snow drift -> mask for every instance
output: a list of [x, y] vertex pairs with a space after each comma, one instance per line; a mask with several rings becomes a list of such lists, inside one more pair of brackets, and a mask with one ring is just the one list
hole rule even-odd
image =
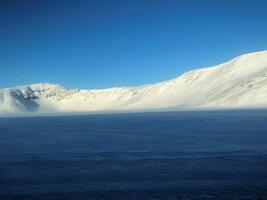
[[161, 109], [177, 110], [194, 109], [255, 108], [267, 108], [267, 51], [262, 51], [243, 55], [223, 64], [212, 67], [194, 70], [186, 73], [174, 79], [154, 84], [146, 85], [138, 87], [125, 87], [95, 90], [89, 90], [69, 89], [58, 85], [45, 83], [22, 86], [11, 88], [0, 89], [0, 113], [19, 113], [32, 112], [36, 113], [59, 112], [82, 112], [99, 111], [103, 112], [107, 111], [125, 111]]

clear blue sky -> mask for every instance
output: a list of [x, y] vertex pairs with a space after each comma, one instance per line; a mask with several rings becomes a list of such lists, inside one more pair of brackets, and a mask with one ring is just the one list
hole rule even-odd
[[67, 87], [78, 88], [103, 88], [107, 87], [137, 85], [156, 82], [173, 78], [186, 71], [196, 68], [218, 64], [244, 53], [263, 50], [267, 50], [267, 0], [197, 0], [193, 1], [187, 0], [182, 1], [176, 0], [105, 0], [85, 1], [75, 0], [31, 0], [0, 0], [0, 88], [32, 83], [43, 82], [57, 83]]

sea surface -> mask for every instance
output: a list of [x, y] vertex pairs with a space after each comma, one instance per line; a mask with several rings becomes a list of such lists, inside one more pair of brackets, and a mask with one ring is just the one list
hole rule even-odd
[[28, 117], [0, 118], [0, 200], [6, 200], [74, 200], [78, 199], [87, 200], [152, 200], [199, 199], [249, 199], [262, 200], [267, 199], [267, 111], [262, 110], [246, 110], [242, 111], [229, 111], [167, 112], [120, 114], [103, 114], [72, 116]]

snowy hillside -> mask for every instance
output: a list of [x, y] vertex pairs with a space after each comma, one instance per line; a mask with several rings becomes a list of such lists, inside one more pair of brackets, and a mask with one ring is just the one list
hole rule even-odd
[[187, 109], [247, 108], [263, 107], [267, 109], [267, 51], [262, 51], [243, 55], [223, 64], [208, 68], [199, 69], [188, 72], [172, 80], [161, 82], [156, 84], [146, 85], [138, 87], [126, 87], [97, 90], [89, 90], [69, 89], [58, 85], [50, 84], [36, 84], [12, 88], [0, 89], [0, 113], [11, 113], [34, 112], [38, 113], [49, 112], [76, 112], [99, 111], [127, 111], [138, 110], [161, 109], [168, 109], [172, 110]]

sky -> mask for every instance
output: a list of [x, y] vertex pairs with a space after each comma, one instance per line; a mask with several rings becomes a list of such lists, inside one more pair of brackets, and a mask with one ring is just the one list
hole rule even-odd
[[44, 82], [49, 83], [56, 83], [66, 87], [87, 89], [123, 86], [134, 86], [162, 81], [174, 78], [187, 71], [198, 68], [211, 66], [222, 63], [242, 54], [256, 51], [267, 50], [267, 0], [161, 0], [63, 0], [0, 0], [0, 88]]

